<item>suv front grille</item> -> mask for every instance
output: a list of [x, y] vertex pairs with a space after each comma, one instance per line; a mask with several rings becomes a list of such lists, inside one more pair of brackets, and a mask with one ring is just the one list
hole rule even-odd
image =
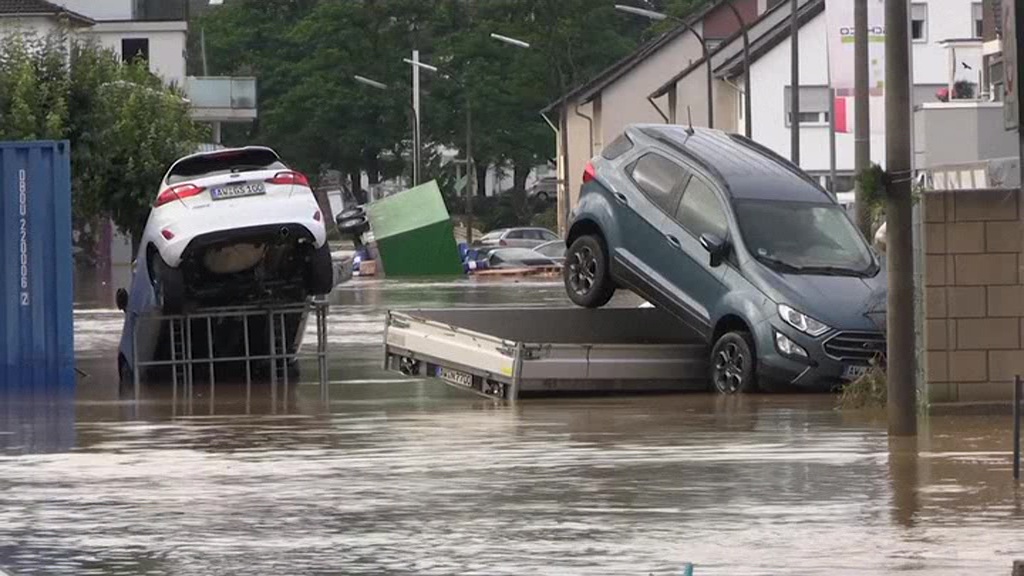
[[827, 355], [837, 360], [844, 361], [852, 361], [867, 363], [877, 357], [884, 356], [886, 352], [886, 340], [884, 334], [869, 332], [842, 332], [830, 338], [824, 344], [824, 349]]

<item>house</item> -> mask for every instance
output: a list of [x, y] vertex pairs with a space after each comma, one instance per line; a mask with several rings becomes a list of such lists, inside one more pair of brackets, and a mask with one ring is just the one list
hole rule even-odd
[[183, 0], [0, 0], [0, 31], [27, 30], [42, 35], [52, 32], [61, 24], [67, 24], [73, 33], [83, 38], [93, 39], [125, 60], [142, 59], [147, 63], [151, 71], [170, 85], [175, 85], [184, 90], [191, 104], [193, 117], [212, 126], [215, 143], [219, 143], [221, 124], [231, 122], [252, 122], [257, 116], [256, 78], [247, 77], [196, 77], [187, 75], [187, 45], [190, 2]]
[[[666, 118], [647, 100], [647, 95], [680, 70], [703, 58], [703, 49], [696, 35], [704, 37], [710, 51], [735, 34], [742, 24], [725, 2], [715, 0], [687, 18], [686, 23], [696, 34], [689, 32], [686, 26], [679, 26], [649, 41], [587, 82], [573, 89], [543, 110], [544, 114], [560, 115], [560, 129], [565, 131], [567, 146], [558, 143], [559, 172], [563, 174], [558, 209], [563, 218], [578, 197], [584, 167], [587, 161], [620, 133], [627, 124], [635, 122], [663, 122]], [[732, 0], [731, 5], [735, 7], [742, 22], [751, 22], [771, 4], [766, 0]], [[704, 103], [691, 109], [695, 123], [707, 124], [706, 83], [700, 90]], [[723, 115], [726, 129], [735, 129], [735, 115]], [[637, 16], [622, 14], [624, 18]]]
[[[853, 98], [834, 98], [830, 90], [827, 29], [825, 0], [800, 0], [799, 5], [800, 146], [800, 166], [826, 184], [830, 170], [830, 127], [834, 105], [838, 124], [835, 142], [837, 180], [835, 191], [852, 190], [854, 169], [854, 136], [852, 132]], [[913, 79], [913, 106], [941, 102], [943, 89], [950, 93], [957, 82], [973, 83], [979, 96], [985, 89], [981, 75], [981, 3], [970, 0], [928, 0], [910, 3]], [[790, 28], [791, 4], [784, 1], [762, 16], [750, 29], [750, 78], [753, 139], [791, 159], [790, 90], [791, 54]], [[739, 114], [739, 123], [743, 121], [743, 91], [747, 85], [741, 42], [737, 37], [710, 57], [716, 81], [739, 88], [726, 95], [732, 101], [724, 107]], [[680, 116], [680, 106], [692, 104], [692, 98], [687, 98], [686, 87], [695, 81], [696, 70], [688, 70], [672, 78], [650, 95], [654, 101], [675, 99], [675, 115]], [[872, 130], [871, 135], [872, 161], [885, 165], [884, 95], [871, 97]]]
[[[706, 60], [695, 40], [681, 26], [652, 41], [590, 82], [567, 93], [567, 187], [559, 196], [567, 201], [560, 214], [565, 215], [578, 197], [584, 164], [630, 122], [669, 122], [708, 126], [708, 69], [712, 75], [710, 94], [715, 128], [742, 133], [746, 131], [746, 91], [749, 83], [751, 137], [784, 156], [791, 157], [789, 103], [791, 59], [790, 31], [791, 1], [773, 0], [742, 5], [751, 17], [746, 35], [749, 43], [750, 79], [747, 83], [743, 35], [734, 29], [721, 29]], [[967, 0], [924, 0], [910, 2], [914, 104], [939, 103], [957, 82], [974, 83], [976, 96], [991, 97], [990, 84], [982, 73], [982, 2]], [[830, 90], [825, 0], [798, 0], [799, 41], [801, 166], [826, 184], [831, 170], [830, 139], [834, 105], [837, 119], [852, 127], [853, 98], [834, 98]], [[840, 126], [836, 138], [836, 191], [850, 190], [853, 185], [854, 159], [854, 135]], [[872, 96], [872, 160], [884, 166], [884, 96]], [[712, 3], [686, 20], [696, 29], [703, 30], [727, 12], [721, 3]], [[549, 106], [544, 112], [558, 112], [561, 100]]]

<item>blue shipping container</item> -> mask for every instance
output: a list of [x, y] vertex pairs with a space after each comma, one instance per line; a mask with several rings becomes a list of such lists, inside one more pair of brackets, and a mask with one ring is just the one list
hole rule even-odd
[[71, 227], [70, 144], [65, 141], [26, 142], [0, 142], [0, 292], [0, 388], [9, 393], [49, 397], [57, 390], [73, 388], [75, 383], [73, 333], [73, 269]]

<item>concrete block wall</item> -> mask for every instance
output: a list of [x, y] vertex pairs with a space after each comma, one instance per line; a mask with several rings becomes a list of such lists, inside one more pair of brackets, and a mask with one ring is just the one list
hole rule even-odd
[[1022, 219], [1020, 193], [1016, 190], [979, 190], [975, 191], [928, 191], [923, 196], [924, 295], [926, 370], [930, 399], [934, 402], [995, 401], [1011, 398], [1014, 374], [1024, 375], [1024, 291], [1021, 284]]

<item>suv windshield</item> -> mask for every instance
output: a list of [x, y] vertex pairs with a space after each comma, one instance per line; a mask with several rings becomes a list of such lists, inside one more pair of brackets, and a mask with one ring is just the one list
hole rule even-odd
[[876, 271], [876, 264], [866, 243], [840, 206], [831, 204], [771, 201], [737, 201], [735, 207], [741, 233], [748, 249], [754, 257], [776, 270], [795, 273], [873, 275]]

